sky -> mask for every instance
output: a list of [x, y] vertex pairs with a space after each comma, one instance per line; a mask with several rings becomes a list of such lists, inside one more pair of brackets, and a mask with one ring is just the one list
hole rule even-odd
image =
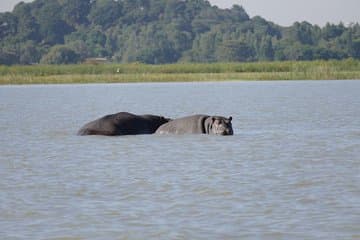
[[[360, 23], [360, 0], [208, 0], [211, 4], [216, 5], [221, 8], [229, 8], [233, 5], [236, 4], [243, 6], [246, 11], [251, 17], [259, 15], [267, 20], [283, 26], [289, 26], [298, 21], [306, 21], [320, 26], [324, 26], [328, 22], [337, 24], [342, 22], [346, 25], [356, 22]], [[0, 0], [0, 12], [12, 11], [13, 8], [20, 0]], [[30, 2], [33, 0], [22, 0], [25, 2]]]

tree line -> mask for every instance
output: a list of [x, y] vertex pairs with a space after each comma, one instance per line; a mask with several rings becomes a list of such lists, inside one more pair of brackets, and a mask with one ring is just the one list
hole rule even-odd
[[354, 23], [349, 25], [329, 23], [322, 27], [305, 22], [297, 22], [289, 27], [283, 27], [257, 16], [251, 18], [241, 6], [235, 5], [230, 9], [221, 9], [204, 0], [38, 0], [28, 3], [19, 2], [11, 12], [0, 13], [0, 64], [62, 64], [77, 63], [92, 57], [103, 57], [115, 62], [139, 62], [153, 64], [184, 62], [233, 62], [301, 60], [360, 58], [360, 24]]

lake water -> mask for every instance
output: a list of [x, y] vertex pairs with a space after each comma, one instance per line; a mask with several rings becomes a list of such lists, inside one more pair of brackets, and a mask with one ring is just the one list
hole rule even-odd
[[[113, 84], [86, 85], [0, 86], [0, 239], [360, 239], [360, 81], [271, 81], [261, 82]], [[151, 113], [173, 118], [199, 113], [232, 116], [235, 135], [226, 137], [203, 135], [166, 136], [148, 135], [112, 137], [96, 136], [76, 136], [77, 130], [85, 123], [107, 114], [126, 110], [138, 114]]]

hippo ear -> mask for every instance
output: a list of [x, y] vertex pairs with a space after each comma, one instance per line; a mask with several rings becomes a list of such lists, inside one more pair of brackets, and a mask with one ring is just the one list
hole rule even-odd
[[232, 120], [232, 116], [230, 116], [229, 119], [230, 123]]

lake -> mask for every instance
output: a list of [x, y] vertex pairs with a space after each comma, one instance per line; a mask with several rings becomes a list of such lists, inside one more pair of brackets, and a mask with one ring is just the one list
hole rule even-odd
[[[258, 82], [186, 83], [60, 85], [0, 86], [0, 235], [2, 239], [360, 239], [360, 81], [263, 81]], [[84, 124], [101, 116], [126, 110], [137, 114], [158, 114], [173, 118], [199, 113], [233, 117], [234, 136], [186, 135], [147, 135], [108, 137], [102, 136], [77, 136], [76, 132]]]

